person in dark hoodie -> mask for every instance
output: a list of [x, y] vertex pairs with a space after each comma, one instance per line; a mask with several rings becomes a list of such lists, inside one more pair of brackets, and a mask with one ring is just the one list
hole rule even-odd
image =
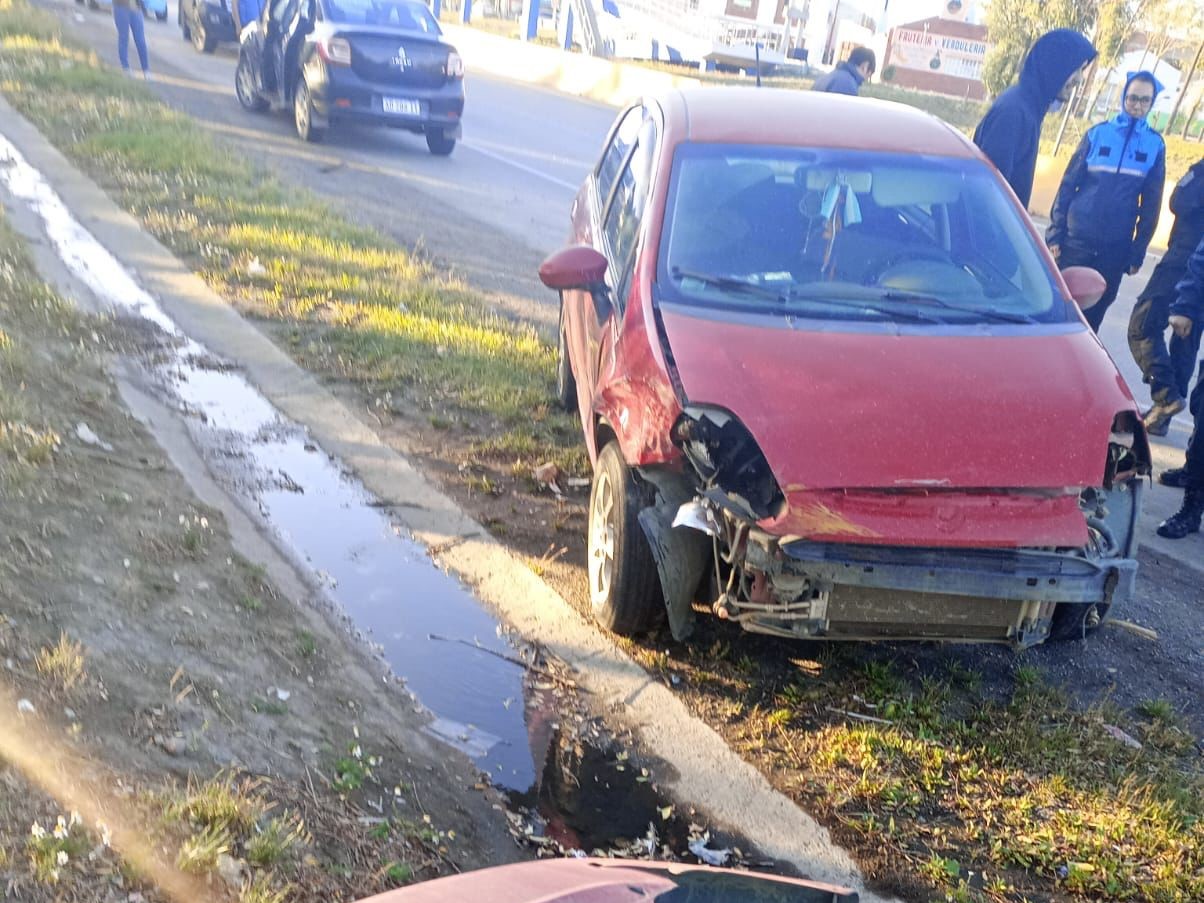
[[1204, 237], [1204, 158], [1191, 166], [1172, 191], [1169, 204], [1175, 219], [1169, 238], [1167, 253], [1161, 259], [1141, 293], [1131, 315], [1128, 333], [1128, 342], [1135, 361], [1142, 370], [1144, 382], [1150, 385], [1153, 405], [1144, 418], [1149, 435], [1166, 436], [1172, 417], [1184, 408], [1200, 345], [1200, 330], [1194, 330], [1185, 338], [1173, 334], [1168, 347], [1165, 337], [1171, 304], [1177, 299], [1176, 285], [1183, 278], [1189, 258]]
[[1067, 102], [1096, 53], [1089, 40], [1079, 33], [1068, 29], [1057, 29], [1044, 34], [1032, 46], [1024, 62], [1018, 84], [1000, 94], [977, 127], [973, 137], [974, 142], [998, 169], [1026, 209], [1030, 203], [1043, 117], [1056, 102]]
[[1165, 145], [1161, 136], [1145, 121], [1161, 87], [1151, 72], [1130, 73], [1122, 94], [1122, 110], [1117, 116], [1088, 129], [1066, 169], [1051, 212], [1046, 241], [1060, 268], [1087, 266], [1103, 275], [1107, 289], [1098, 302], [1083, 313], [1093, 330], [1098, 332], [1108, 307], [1114, 302], [1123, 276], [1136, 274], [1143, 264], [1158, 221], [1165, 179]]
[[[1190, 400], [1190, 408], [1194, 418], [1193, 430], [1186, 450], [1184, 467], [1178, 469], [1180, 478], [1176, 484], [1184, 487], [1184, 496], [1180, 510], [1157, 527], [1158, 535], [1171, 539], [1181, 539], [1192, 533], [1199, 532], [1204, 511], [1204, 383], [1198, 382]], [[1189, 259], [1185, 276], [1176, 288], [1178, 298], [1170, 307], [1169, 324], [1177, 337], [1186, 338], [1204, 328], [1204, 241], [1201, 241]]]
[[876, 56], [870, 48], [858, 47], [852, 50], [848, 58], [833, 70], [817, 79], [813, 86], [813, 90], [830, 93], [837, 93], [856, 96], [862, 84], [873, 75], [876, 67]]

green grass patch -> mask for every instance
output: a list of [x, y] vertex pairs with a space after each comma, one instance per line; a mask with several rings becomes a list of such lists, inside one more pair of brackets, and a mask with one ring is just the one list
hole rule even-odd
[[[928, 899], [979, 900], [1066, 899], [1168, 901], [1204, 900], [1204, 770], [1197, 742], [1168, 704], [1153, 699], [1129, 714], [1101, 704], [1084, 710], [1073, 705], [1036, 667], [1017, 666], [1007, 698], [984, 699], [981, 676], [953, 660], [920, 676], [882, 656], [841, 649], [824, 661], [796, 659], [756, 675], [746, 675], [734, 657], [703, 648], [687, 648], [671, 664], [690, 700], [711, 710], [731, 744], [810, 810], [820, 813], [841, 841], [879, 862], [887, 861], [904, 896]], [[649, 668], [670, 666], [657, 652], [633, 648]], [[1142, 744], [1139, 750], [1124, 741], [1125, 734]]]
[[570, 416], [547, 407], [553, 388], [555, 351], [532, 327], [496, 315], [472, 291], [375, 231], [353, 224], [310, 194], [281, 184], [266, 171], [249, 171], [240, 157], [191, 120], [162, 104], [145, 86], [123, 78], [61, 33], [53, 16], [32, 9], [25, 0], [0, 0], [0, 84], [8, 99], [58, 147], [219, 291], [252, 313], [296, 329], [289, 348], [308, 369], [361, 385], [373, 398], [391, 392], [442, 424], [455, 425], [465, 438], [524, 430], [536, 445], [532, 458], [579, 462], [580, 431]]

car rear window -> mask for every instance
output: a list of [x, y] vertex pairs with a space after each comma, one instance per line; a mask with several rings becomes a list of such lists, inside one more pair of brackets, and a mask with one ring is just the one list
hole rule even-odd
[[343, 24], [388, 26], [435, 35], [442, 34], [438, 24], [424, 4], [406, 1], [400, 2], [382, 2], [378, 0], [326, 0], [324, 5], [326, 14], [330, 21]]
[[828, 149], [683, 144], [676, 149], [658, 265], [658, 284], [677, 300], [726, 306], [773, 307], [812, 318], [942, 322], [1019, 322], [1067, 320], [1071, 314], [1031, 233], [989, 169], [978, 160]]

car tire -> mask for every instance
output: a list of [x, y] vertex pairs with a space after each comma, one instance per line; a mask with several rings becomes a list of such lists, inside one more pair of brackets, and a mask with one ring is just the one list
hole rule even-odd
[[439, 131], [431, 131], [426, 133], [426, 143], [431, 154], [438, 156], [447, 156], [451, 154], [456, 144], [456, 139], [448, 136], [445, 132]]
[[558, 334], [558, 343], [556, 377], [556, 399], [559, 406], [565, 410], [571, 412], [577, 407], [577, 389], [568, 354], [567, 343], [567, 338], [564, 321], [564, 307], [562, 298], [560, 308]]
[[1051, 620], [1049, 638], [1050, 642], [1063, 642], [1081, 639], [1099, 629], [1107, 613], [1107, 607], [1089, 603], [1070, 603], [1064, 602], [1056, 605]]
[[325, 129], [313, 125], [314, 111], [310, 91], [306, 82], [303, 78], [297, 85], [294, 98], [294, 121], [298, 136], [304, 141], [312, 143], [321, 141], [324, 136]]
[[595, 619], [605, 628], [624, 637], [651, 631], [663, 621], [665, 610], [656, 563], [638, 519], [639, 512], [653, 502], [653, 491], [624, 462], [617, 443], [612, 441], [603, 448], [596, 463], [591, 491], [588, 521], [588, 571], [591, 605]]
[[199, 12], [197, 20], [190, 28], [192, 42], [197, 51], [204, 54], [211, 54], [215, 51], [218, 42], [216, 38], [210, 35], [199, 17]]
[[178, 8], [177, 20], [181, 31], [182, 40], [189, 42], [191, 41], [191, 30], [188, 26], [186, 16], [184, 15], [182, 3]]
[[249, 60], [245, 54], [240, 54], [235, 76], [235, 82], [236, 94], [241, 106], [246, 110], [252, 112], [263, 112], [269, 107], [268, 102], [256, 92], [254, 85], [254, 78]]

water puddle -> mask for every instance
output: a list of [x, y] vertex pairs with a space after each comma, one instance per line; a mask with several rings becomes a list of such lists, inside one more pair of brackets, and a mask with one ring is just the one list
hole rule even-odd
[[628, 762], [596, 728], [582, 731], [583, 717], [572, 714], [572, 684], [536, 664], [536, 651], [512, 642], [499, 623], [457, 580], [441, 571], [418, 544], [375, 503], [375, 499], [296, 425], [286, 420], [241, 374], [222, 363], [202, 345], [188, 338], [123, 266], [80, 225], [49, 186], [4, 137], [0, 135], [0, 177], [13, 195], [41, 216], [48, 237], [73, 274], [116, 310], [154, 323], [172, 338], [176, 354], [155, 365], [157, 377], [185, 411], [192, 435], [226, 483], [256, 503], [264, 519], [288, 548], [324, 582], [328, 595], [377, 648], [393, 672], [434, 716], [427, 730], [467, 753], [494, 784], [509, 790], [524, 822], [520, 833], [559, 850], [610, 848], [621, 841], [643, 847], [644, 854], [684, 853], [692, 831], [687, 815], [675, 813], [643, 770]]

